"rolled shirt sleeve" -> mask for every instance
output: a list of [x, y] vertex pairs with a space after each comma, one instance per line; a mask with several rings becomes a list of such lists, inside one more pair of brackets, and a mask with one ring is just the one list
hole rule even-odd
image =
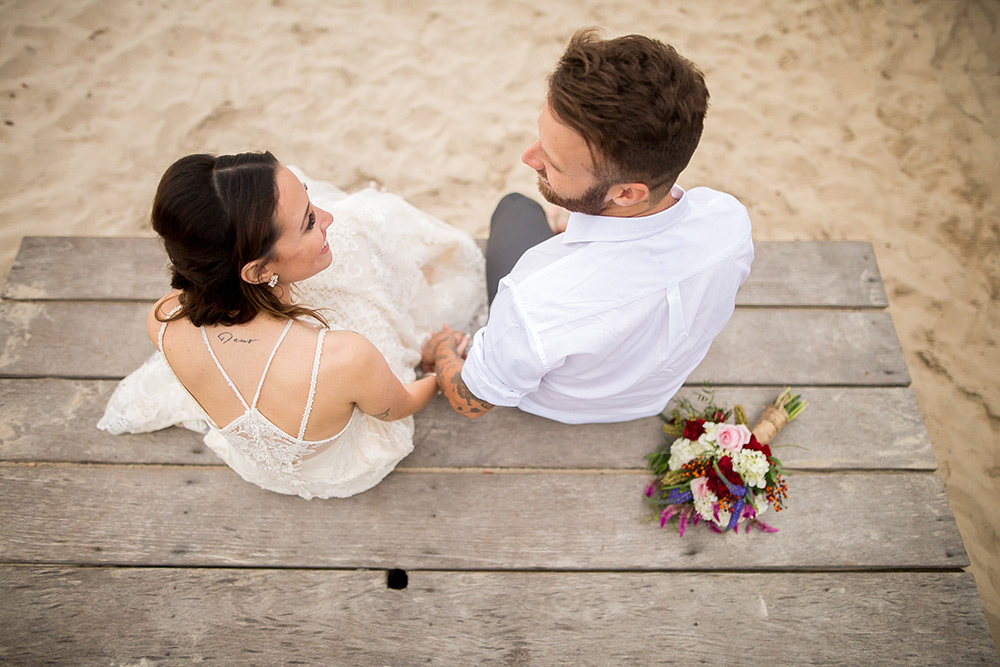
[[478, 398], [494, 405], [512, 407], [517, 406], [524, 395], [536, 392], [548, 369], [539, 342], [532, 339], [523, 317], [523, 312], [517, 306], [515, 293], [504, 279], [501, 283], [497, 294], [491, 306], [488, 324], [474, 334], [462, 372], [462, 378], [469, 390]]

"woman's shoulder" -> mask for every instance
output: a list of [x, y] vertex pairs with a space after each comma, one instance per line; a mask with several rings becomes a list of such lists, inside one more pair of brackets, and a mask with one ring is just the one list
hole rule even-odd
[[170, 315], [180, 304], [180, 290], [172, 290], [156, 302], [150, 310], [147, 316], [147, 332], [151, 341], [158, 347], [159, 335], [162, 327], [164, 323]]
[[323, 341], [322, 357], [324, 361], [329, 361], [331, 365], [349, 365], [360, 355], [364, 355], [371, 344], [365, 337], [354, 331], [338, 329], [327, 329]]
[[363, 375], [370, 367], [372, 356], [380, 354], [373, 344], [361, 334], [350, 330], [328, 329], [324, 337], [320, 373], [327, 376], [344, 378], [354, 375]]

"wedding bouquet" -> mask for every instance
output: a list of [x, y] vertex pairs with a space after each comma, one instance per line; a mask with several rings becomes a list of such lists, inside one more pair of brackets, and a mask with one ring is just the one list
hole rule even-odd
[[[688, 524], [695, 525], [702, 519], [715, 532], [738, 531], [740, 522], [747, 522], [746, 531], [751, 527], [770, 533], [777, 530], [758, 519], [769, 505], [780, 511], [788, 494], [781, 463], [772, 453], [769, 443], [776, 433], [799, 414], [806, 406], [799, 395], [793, 395], [786, 387], [751, 431], [742, 407], [737, 404], [733, 410], [716, 404], [713, 391], [703, 390], [697, 397], [704, 407], [697, 410], [689, 399], [681, 399], [671, 414], [662, 413], [664, 434], [674, 440], [646, 457], [657, 479], [646, 488], [645, 495], [652, 506], [658, 510], [661, 528], [672, 522], [682, 537]], [[734, 423], [726, 423], [732, 416]]]

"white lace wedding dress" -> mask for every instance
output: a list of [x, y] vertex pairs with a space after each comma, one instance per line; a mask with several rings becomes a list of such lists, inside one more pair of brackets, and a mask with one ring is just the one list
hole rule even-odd
[[[297, 285], [298, 301], [313, 307], [322, 307], [332, 327], [360, 332], [381, 351], [394, 373], [404, 384], [414, 380], [422, 341], [444, 324], [470, 332], [485, 316], [484, 259], [473, 238], [417, 209], [395, 195], [371, 188], [349, 195], [328, 183], [312, 180], [294, 167], [289, 167], [308, 185], [311, 201], [334, 216], [327, 235], [333, 258], [330, 268]], [[159, 350], [139, 368], [119, 383], [97, 427], [115, 434], [149, 432], [177, 424], [205, 433], [205, 443], [245, 480], [269, 490], [309, 498], [347, 497], [373, 487], [412, 451], [413, 417], [393, 422], [383, 422], [357, 411], [349, 426], [331, 445], [291, 466], [278, 467], [224, 436], [176, 379]]]

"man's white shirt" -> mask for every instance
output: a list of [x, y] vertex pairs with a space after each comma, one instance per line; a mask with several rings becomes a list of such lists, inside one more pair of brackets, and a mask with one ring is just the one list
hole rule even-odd
[[498, 406], [515, 406], [524, 411], [566, 423], [619, 422], [653, 415], [661, 411], [702, 359], [734, 311], [736, 291], [748, 277], [753, 256], [750, 221], [745, 208], [733, 196], [702, 187], [686, 192], [675, 185], [672, 193], [679, 201], [665, 211], [644, 217], [624, 218], [571, 214], [565, 231], [528, 250], [499, 285], [486, 326], [475, 333], [461, 374], [474, 396]]

